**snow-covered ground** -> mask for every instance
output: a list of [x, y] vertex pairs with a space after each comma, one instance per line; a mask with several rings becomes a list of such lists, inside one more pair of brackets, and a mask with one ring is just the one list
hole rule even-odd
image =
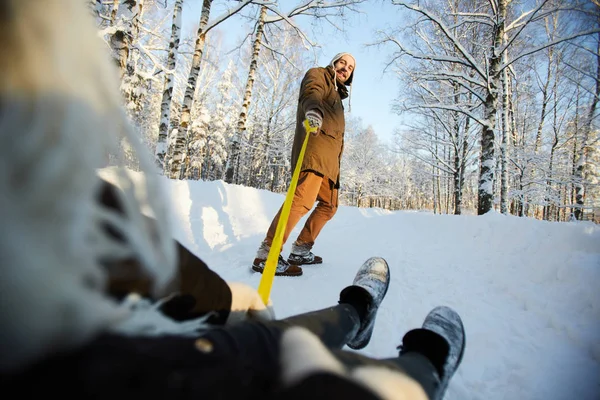
[[[340, 289], [351, 283], [358, 266], [370, 256], [383, 256], [390, 265], [392, 277], [390, 289], [379, 312], [373, 338], [362, 353], [379, 358], [394, 356], [402, 336], [407, 330], [419, 326], [427, 312], [436, 305], [450, 305], [462, 315], [467, 334], [467, 346], [463, 363], [450, 385], [446, 399], [589, 399], [600, 400], [600, 227], [591, 223], [552, 223], [491, 213], [484, 216], [455, 216], [406, 211], [391, 212], [383, 210], [340, 207], [338, 213], [323, 230], [313, 251], [324, 258], [324, 265], [305, 267], [303, 277], [276, 277], [271, 294], [277, 316], [283, 317], [336, 304]], [[220, 182], [167, 181], [174, 203], [175, 236], [194, 251], [226, 280], [239, 281], [258, 287], [261, 276], [250, 271], [250, 264], [272, 218], [284, 199], [284, 195]], [[284, 248], [285, 257], [305, 219], [298, 224]]]

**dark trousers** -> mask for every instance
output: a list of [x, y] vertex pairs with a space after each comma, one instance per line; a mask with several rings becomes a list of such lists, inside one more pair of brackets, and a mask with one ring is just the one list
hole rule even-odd
[[317, 336], [331, 351], [341, 363], [351, 368], [362, 366], [385, 366], [406, 374], [418, 382], [423, 388], [429, 398], [434, 398], [439, 384], [439, 377], [433, 364], [424, 356], [418, 353], [410, 352], [393, 358], [381, 360], [371, 358], [352, 352], [342, 350], [343, 346], [357, 333], [360, 323], [359, 315], [354, 307], [348, 304], [340, 304], [333, 307], [294, 316], [281, 320], [265, 322], [253, 321], [246, 321], [238, 324], [209, 331], [202, 337], [212, 345], [211, 352], [215, 352], [217, 356], [239, 358], [244, 364], [254, 366], [257, 370], [264, 371], [276, 377], [280, 368], [279, 364], [280, 356], [280, 346], [281, 338], [286, 328], [296, 326], [305, 328]]
[[5, 393], [18, 392], [22, 398], [70, 397], [105, 400], [126, 399], [275, 399], [280, 390], [278, 378], [280, 374], [279, 362], [280, 342], [284, 330], [292, 326], [304, 327], [320, 337], [323, 342], [344, 365], [351, 367], [371, 365], [386, 366], [406, 374], [421, 384], [429, 398], [434, 398], [439, 382], [433, 366], [429, 360], [419, 353], [409, 353], [387, 360], [376, 360], [341, 349], [356, 332], [359, 325], [359, 317], [354, 307], [348, 304], [341, 304], [330, 308], [299, 315], [282, 320], [267, 322], [247, 321], [231, 326], [209, 330], [198, 338], [188, 338], [176, 336], [134, 337], [106, 334], [76, 349], [49, 357], [26, 370], [0, 376], [0, 390]]

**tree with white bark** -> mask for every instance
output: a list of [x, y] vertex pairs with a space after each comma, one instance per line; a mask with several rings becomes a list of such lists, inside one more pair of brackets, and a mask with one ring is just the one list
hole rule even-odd
[[211, 7], [214, 0], [203, 0], [200, 21], [198, 28], [192, 61], [188, 76], [186, 88], [183, 101], [181, 105], [181, 109], [178, 128], [171, 132], [168, 140], [173, 143], [172, 155], [168, 164], [165, 164], [165, 174], [170, 177], [176, 179], [180, 179], [184, 170], [183, 165], [186, 156], [186, 148], [188, 131], [191, 121], [191, 112], [198, 81], [207, 35], [210, 31], [252, 3], [262, 5], [268, 1], [252, 0], [245, 0], [237, 1], [234, 7], [232, 7], [213, 20], [210, 20]]
[[[478, 214], [485, 214], [493, 208], [496, 164], [495, 142], [498, 129], [497, 118], [500, 107], [503, 75], [515, 62], [554, 45], [598, 32], [597, 28], [583, 27], [579, 30], [551, 41], [533, 44], [513, 53], [517, 43], [544, 18], [559, 13], [585, 11], [584, 5], [574, 2], [566, 6], [560, 2], [541, 0], [530, 9], [516, 14], [516, 4], [507, 0], [475, 1], [469, 3], [475, 6], [468, 9], [449, 7], [452, 11], [441, 10], [438, 2], [434, 5], [427, 2], [412, 3], [393, 0], [393, 4], [403, 7], [421, 17], [414, 23], [414, 31], [418, 34], [425, 32], [425, 36], [417, 36], [413, 46], [389, 32], [381, 32], [384, 36], [380, 42], [392, 44], [396, 49], [392, 62], [400, 61], [404, 57], [425, 61], [438, 67], [426, 72], [430, 79], [459, 85], [461, 91], [472, 95], [477, 104], [457, 104], [453, 98], [440, 98], [433, 102], [416, 105], [421, 108], [438, 109], [460, 112], [481, 126], [481, 149], [479, 165]], [[472, 47], [471, 37], [457, 35], [456, 27], [474, 26], [485, 39], [487, 48]], [[439, 53], [431, 51], [433, 42], [444, 42], [452, 52]], [[422, 24], [431, 25], [433, 29], [420, 30]], [[455, 5], [460, 2], [451, 2]]]
[[174, 77], [176, 65], [176, 61], [179, 49], [181, 30], [182, 8], [183, 0], [175, 0], [173, 11], [173, 15], [171, 27], [171, 37], [169, 42], [169, 46], [164, 80], [164, 85], [161, 103], [160, 116], [160, 123], [158, 133], [158, 138], [155, 153], [158, 165], [162, 170], [164, 167], [164, 161], [166, 156], [168, 131], [171, 123], [171, 106], [172, 102], [175, 77]]

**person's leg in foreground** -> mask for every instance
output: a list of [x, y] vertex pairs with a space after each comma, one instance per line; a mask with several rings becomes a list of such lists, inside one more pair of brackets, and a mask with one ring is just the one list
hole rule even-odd
[[439, 400], [444, 398], [448, 384], [461, 362], [465, 346], [465, 334], [461, 319], [457, 313], [448, 307], [436, 307], [427, 315], [421, 328], [411, 330], [404, 336], [398, 357], [385, 360], [378, 360], [341, 350], [327, 349], [319, 339], [305, 329], [296, 327], [287, 330], [282, 339], [282, 382], [283, 390], [279, 398], [291, 400], [309, 397], [314, 400], [337, 398], [355, 399], [416, 400]]
[[[352, 352], [341, 350], [344, 345], [356, 350], [364, 348], [368, 344], [372, 334], [377, 311], [388, 289], [390, 278], [389, 268], [385, 260], [376, 257], [367, 260], [359, 270], [352, 284], [341, 291], [339, 305], [330, 308], [295, 316], [278, 321], [264, 322], [246, 322], [233, 326], [208, 332], [201, 340], [206, 340], [207, 348], [222, 356], [233, 357], [258, 376], [278, 376], [281, 366], [290, 370], [310, 371], [310, 363], [317, 364], [317, 370], [323, 370], [323, 366], [318, 364], [318, 353], [309, 351], [310, 341], [300, 335], [300, 339], [285, 340], [285, 336], [298, 329], [305, 331], [317, 341], [324, 352], [331, 352], [331, 356], [344, 370], [354, 370], [369, 367], [383, 368], [407, 379], [428, 399], [441, 399], [451, 378], [461, 361], [465, 345], [465, 336], [461, 320], [457, 313], [446, 307], [437, 307], [428, 314], [421, 328], [411, 330], [404, 336], [398, 357], [385, 360], [377, 360]], [[264, 382], [266, 378], [256, 378], [260, 382]], [[314, 358], [307, 361], [305, 357]]]
[[211, 343], [211, 348], [224, 354], [238, 357], [259, 369], [272, 369], [275, 374], [278, 368], [281, 337], [286, 329], [296, 326], [305, 328], [320, 338], [327, 347], [340, 350], [345, 344], [354, 349], [362, 349], [368, 344], [373, 330], [376, 314], [389, 286], [389, 269], [386, 261], [378, 256], [367, 260], [360, 268], [351, 286], [346, 287], [340, 294], [339, 304], [330, 308], [298, 315], [281, 320], [265, 322], [261, 321], [250, 321], [209, 331], [202, 338]]
[[[388, 360], [375, 360], [356, 353], [341, 350], [345, 344], [354, 349], [362, 349], [369, 343], [378, 309], [388, 289], [390, 278], [388, 264], [381, 258], [371, 258], [362, 265], [352, 284], [341, 291], [339, 304], [330, 308], [269, 322], [247, 321], [206, 331], [195, 338], [176, 336], [145, 337], [109, 334], [103, 335], [79, 350], [54, 357], [23, 374], [0, 380], [4, 388], [17, 388], [27, 395], [39, 395], [43, 393], [71, 393], [88, 398], [129, 397], [170, 398], [186, 395], [191, 398], [253, 398], [257, 397], [295, 399], [309, 393], [314, 400], [336, 398], [344, 390], [355, 395], [349, 398], [396, 399], [380, 393], [376, 388], [397, 387], [378, 383], [369, 368], [382, 369], [396, 381], [413, 383], [400, 390], [417, 390], [423, 396], [403, 399], [441, 399], [451, 377], [461, 360], [464, 347], [464, 333], [459, 317], [450, 309], [438, 308], [428, 315], [422, 328], [411, 331], [405, 335], [399, 357]], [[327, 356], [337, 364], [337, 375], [332, 378], [340, 385], [330, 385], [332, 377], [323, 363]], [[367, 371], [362, 376], [364, 381], [356, 388], [357, 375], [349, 375], [344, 371]], [[316, 370], [318, 375], [316, 388], [304, 385], [316, 382], [311, 379]], [[378, 397], [363, 392], [369, 387]]]

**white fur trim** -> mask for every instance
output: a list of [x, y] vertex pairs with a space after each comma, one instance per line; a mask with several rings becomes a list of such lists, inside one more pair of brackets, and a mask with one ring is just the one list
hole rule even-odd
[[[129, 314], [103, 293], [106, 277], [99, 260], [128, 254], [137, 257], [160, 285], [171, 276], [175, 267], [175, 247], [165, 218], [167, 206], [153, 170], [152, 159], [129, 124], [122, 107], [118, 76], [107, 48], [103, 47], [86, 2], [81, 0], [5, 0], [0, 40], [5, 51], [0, 59], [0, 95], [3, 103], [0, 112], [0, 199], [0, 291], [3, 303], [0, 312], [2, 331], [0, 370], [14, 370], [51, 353], [84, 343], [100, 331], [125, 319]], [[110, 159], [122, 164], [124, 159], [123, 143], [139, 158], [139, 166], [146, 174], [145, 199], [139, 198], [134, 181], [124, 173], [119, 174], [120, 186], [128, 189], [122, 194], [126, 217], [99, 205], [97, 198], [101, 182], [96, 171]], [[102, 227], [107, 221], [121, 227], [130, 247], [110, 239]], [[141, 204], [148, 204], [158, 223], [149, 225], [141, 216]]]
[[202, 317], [181, 322], [170, 319], [158, 310], [168, 298], [159, 301], [154, 304], [136, 294], [131, 294], [126, 297], [121, 305], [122, 308], [130, 313], [130, 317], [111, 328], [111, 332], [125, 335], [142, 336], [151, 336], [174, 335], [190, 337], [197, 337], [200, 332], [210, 329], [210, 325], [205, 321], [213, 315], [210, 313]]

